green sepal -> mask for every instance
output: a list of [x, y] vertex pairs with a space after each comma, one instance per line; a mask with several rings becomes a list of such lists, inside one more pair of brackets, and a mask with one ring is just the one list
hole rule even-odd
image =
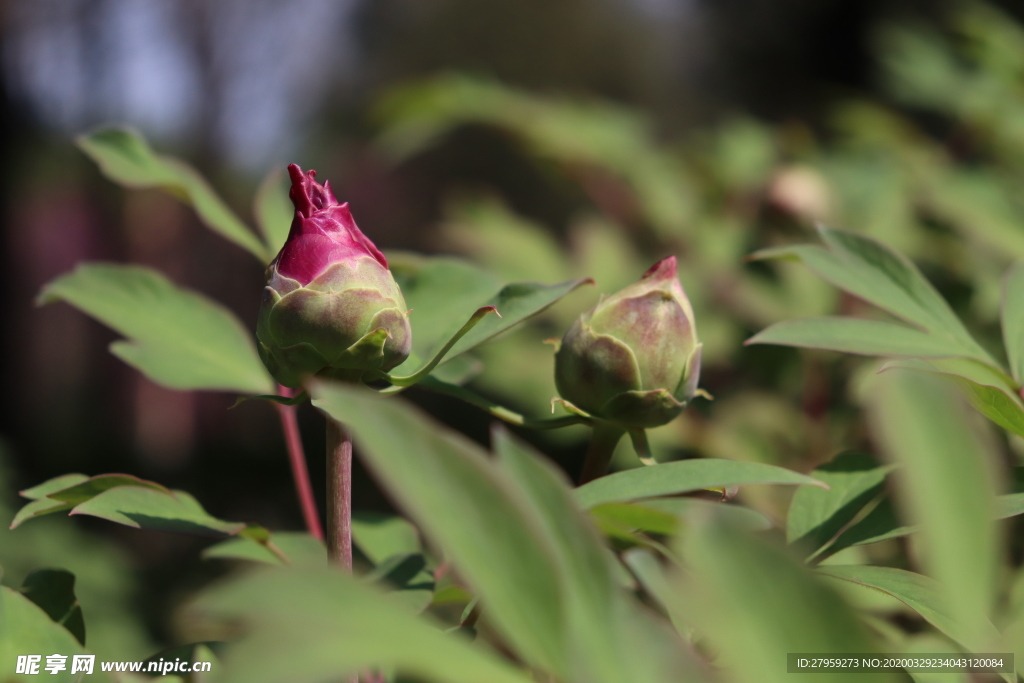
[[380, 366], [384, 360], [384, 348], [390, 336], [388, 331], [383, 328], [377, 328], [366, 334], [342, 353], [330, 366], [322, 371], [317, 375], [334, 379], [349, 380], [357, 380], [367, 371]]
[[657, 427], [666, 424], [680, 414], [685, 407], [685, 403], [679, 402], [666, 388], [647, 391], [632, 391], [620, 393], [607, 401], [598, 412], [600, 418], [628, 430]]

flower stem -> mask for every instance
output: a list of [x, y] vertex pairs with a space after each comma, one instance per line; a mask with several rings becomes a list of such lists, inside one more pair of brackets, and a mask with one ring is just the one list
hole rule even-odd
[[617, 444], [625, 432], [621, 429], [595, 420], [593, 427], [592, 435], [578, 483], [582, 485], [605, 474]]
[[352, 568], [351, 501], [352, 481], [352, 439], [344, 425], [331, 417], [326, 415], [327, 497], [327, 535], [328, 557], [331, 563], [341, 567], [346, 573], [351, 573]]
[[[295, 406], [275, 403], [275, 407], [278, 412], [284, 434], [292, 472], [298, 498], [307, 529], [312, 536], [322, 541], [324, 536], [310, 480], [306, 461], [298, 427]], [[292, 390], [279, 385], [278, 389], [281, 394], [287, 396], [293, 396]]]

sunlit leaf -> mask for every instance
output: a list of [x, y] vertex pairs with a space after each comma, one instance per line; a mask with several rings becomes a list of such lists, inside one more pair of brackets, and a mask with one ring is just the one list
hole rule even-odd
[[599, 478], [576, 489], [575, 496], [578, 504], [586, 509], [603, 503], [651, 498], [707, 489], [719, 489], [730, 486], [756, 484], [776, 484], [826, 486], [822, 482], [802, 474], [767, 464], [706, 458], [664, 463], [653, 467], [645, 467], [622, 471]]
[[272, 394], [275, 386], [258, 356], [251, 332], [227, 309], [202, 295], [176, 286], [156, 271], [138, 266], [98, 263], [85, 264], [49, 283], [39, 295], [39, 303], [65, 301], [129, 338], [112, 344], [110, 351], [154, 381], [170, 388], [185, 390], [198, 389], [232, 391], [255, 394]]
[[877, 241], [860, 235], [820, 227], [820, 234], [828, 249], [811, 245], [799, 245], [768, 250], [755, 254], [754, 258], [797, 258], [824, 280], [921, 328], [943, 342], [942, 347], [958, 348], [960, 353], [947, 355], [961, 355], [994, 364], [990, 356], [970, 335], [945, 301], [909, 260]]
[[966, 352], [960, 345], [949, 339], [929, 334], [904, 325], [872, 320], [837, 317], [821, 317], [782, 321], [774, 324], [747, 340], [746, 344], [771, 344], [819, 349], [875, 356], [916, 357], [945, 357], [962, 355]]
[[78, 147], [97, 163], [104, 174], [111, 180], [127, 187], [138, 188], [161, 188], [194, 207], [202, 222], [214, 231], [250, 252], [265, 264], [273, 255], [267, 247], [230, 209], [203, 178], [194, 169], [177, 159], [156, 154], [138, 132], [125, 128], [106, 128], [77, 138]]

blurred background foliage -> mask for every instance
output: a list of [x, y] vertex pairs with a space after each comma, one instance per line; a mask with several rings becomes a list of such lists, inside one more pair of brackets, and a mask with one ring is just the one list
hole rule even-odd
[[[64, 472], [126, 471], [192, 492], [215, 516], [256, 521], [273, 530], [300, 528], [282, 443], [269, 406], [250, 403], [230, 411], [233, 395], [178, 393], [155, 386], [105, 352], [115, 335], [67, 306], [33, 307], [39, 287], [83, 258], [139, 262], [227, 303], [246, 320], [255, 321], [263, 275], [246, 255], [201, 228], [192, 212], [156, 190], [127, 192], [108, 183], [71, 144], [71, 136], [107, 121], [139, 127], [158, 149], [187, 159], [205, 173], [241, 215], [266, 170], [294, 161], [316, 169], [350, 203], [361, 227], [382, 249], [464, 254], [506, 280], [556, 281], [587, 275], [596, 282], [480, 352], [485, 368], [472, 387], [531, 416], [547, 414], [553, 391], [551, 337], [560, 337], [582, 309], [637, 278], [654, 260], [674, 252], [704, 341], [703, 385], [713, 396], [650, 436], [661, 461], [699, 455], [771, 463], [807, 472], [844, 449], [870, 447], [857, 388], [878, 362], [828, 353], [741, 344], [753, 333], [780, 319], [825, 314], [878, 315], [795, 264], [745, 262], [759, 248], [812, 240], [815, 222], [870, 235], [914, 258], [988, 350], [998, 354], [999, 281], [1006, 267], [1024, 251], [1024, 18], [1016, 4], [826, 1], [564, 0], [549, 3], [382, 0], [223, 1], [15, 0], [3, 6], [4, 267], [5, 315], [0, 512], [12, 512], [15, 491]], [[95, 652], [125, 660], [176, 640], [170, 615], [182, 599], [225, 568], [197, 558], [205, 542], [74, 520], [46, 520], [0, 536], [4, 583], [15, 586], [33, 566], [64, 566], [76, 573]], [[485, 442], [489, 420], [477, 410], [413, 391], [408, 394], [442, 420]], [[581, 466], [584, 432], [565, 430], [525, 435], [572, 474]], [[315, 486], [323, 487], [322, 429], [312, 409], [301, 415]], [[747, 502], [778, 522], [791, 491], [746, 492]], [[354, 499], [356, 509], [386, 511], [390, 504], [360, 470]], [[879, 544], [855, 551], [892, 556], [893, 546]], [[624, 444], [616, 465], [633, 466], [633, 452]], [[1004, 453], [1024, 454], [1012, 440]]]

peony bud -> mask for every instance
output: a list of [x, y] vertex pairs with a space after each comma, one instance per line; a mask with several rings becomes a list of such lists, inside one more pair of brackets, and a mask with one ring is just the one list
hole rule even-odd
[[701, 346], [697, 340], [692, 308], [677, 278], [675, 256], [670, 256], [652, 266], [639, 281], [606, 298], [602, 298], [594, 308], [577, 319], [563, 339], [555, 358], [555, 383], [562, 397], [594, 417], [627, 429], [647, 428], [663, 425], [677, 416], [696, 391], [699, 377]]
[[389, 270], [386, 258], [357, 227], [346, 203], [340, 205], [327, 182], [322, 186], [315, 181], [315, 171], [304, 172], [294, 163], [288, 167], [292, 182], [290, 196], [296, 210], [288, 239], [268, 269], [257, 329], [260, 354], [265, 364], [277, 381], [288, 387], [299, 387], [306, 376], [315, 375], [357, 380], [366, 370], [388, 370], [403, 362], [410, 352], [411, 334], [403, 295]]

